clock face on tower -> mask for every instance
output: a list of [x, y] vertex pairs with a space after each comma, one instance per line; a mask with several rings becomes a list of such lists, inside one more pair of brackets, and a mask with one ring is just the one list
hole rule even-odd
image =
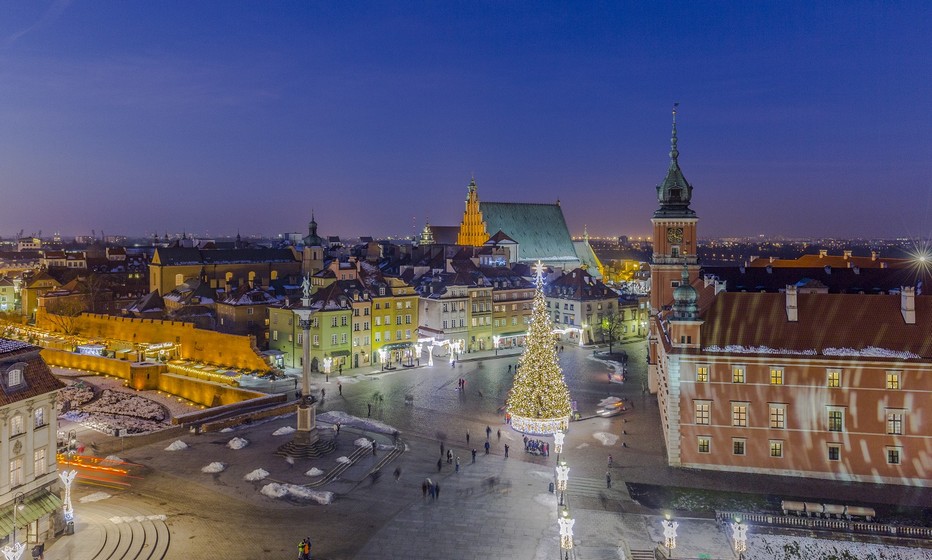
[[681, 243], [683, 239], [683, 235], [684, 231], [682, 227], [668, 227], [667, 230], [667, 241], [671, 243]]

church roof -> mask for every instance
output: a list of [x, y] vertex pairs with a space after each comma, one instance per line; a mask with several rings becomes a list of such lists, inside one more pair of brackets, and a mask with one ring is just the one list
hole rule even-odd
[[492, 236], [486, 244], [495, 244], [504, 243], [508, 242], [517, 243], [516, 241], [500, 230]]
[[590, 274], [596, 278], [601, 279], [601, 263], [596, 255], [588, 241], [582, 240], [584, 241], [574, 241], [573, 244], [581, 264], [586, 266]]
[[501, 231], [520, 244], [519, 257], [521, 261], [530, 261], [565, 262], [574, 264], [579, 261], [561, 209], [558, 204], [519, 203], [501, 202], [480, 202], [480, 209], [488, 231]]

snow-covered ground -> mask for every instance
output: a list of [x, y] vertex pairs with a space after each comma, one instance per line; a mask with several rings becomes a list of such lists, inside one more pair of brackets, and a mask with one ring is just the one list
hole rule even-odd
[[317, 416], [317, 421], [332, 424], [339, 424], [360, 429], [367, 431], [386, 434], [392, 434], [398, 430], [389, 425], [379, 421], [367, 418], [366, 419], [353, 416], [341, 411], [328, 411]]
[[333, 499], [333, 493], [328, 491], [317, 491], [299, 485], [287, 484], [271, 483], [264, 486], [259, 492], [271, 498], [281, 498], [288, 496], [295, 498], [307, 500], [311, 500], [324, 505], [332, 503]]
[[221, 462], [213, 462], [200, 469], [205, 473], [219, 473], [226, 469], [226, 465]]
[[230, 449], [237, 450], [243, 449], [244, 447], [248, 446], [249, 442], [243, 438], [235, 437], [229, 441], [227, 445]]
[[932, 556], [930, 549], [912, 548], [866, 543], [817, 539], [806, 537], [794, 537], [778, 535], [761, 535], [749, 534], [747, 542], [748, 548], [744, 557], [756, 560], [929, 560]]
[[269, 476], [270, 473], [261, 468], [257, 468], [244, 476], [245, 480], [252, 481], [256, 481], [261, 480]]
[[617, 435], [606, 432], [597, 432], [592, 435], [597, 440], [604, 446], [612, 446], [616, 444], [619, 438]]
[[80, 503], [86, 503], [95, 502], [107, 499], [111, 497], [111, 495], [105, 492], [97, 492], [81, 497], [79, 500]]
[[189, 448], [187, 444], [180, 440], [177, 440], [164, 449], [166, 451], [177, 451]]
[[274, 431], [272, 434], [274, 436], [288, 435], [296, 431], [295, 427], [288, 426], [284, 426]]
[[307, 476], [312, 477], [316, 477], [320, 476], [324, 474], [324, 471], [316, 467], [313, 467], [304, 474]]

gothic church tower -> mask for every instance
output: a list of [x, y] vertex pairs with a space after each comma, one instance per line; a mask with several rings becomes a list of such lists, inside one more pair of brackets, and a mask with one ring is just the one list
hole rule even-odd
[[460, 227], [457, 240], [457, 245], [478, 246], [482, 246], [490, 237], [487, 231], [485, 222], [479, 207], [479, 201], [477, 193], [477, 186], [474, 178], [472, 178], [468, 186], [468, 190], [466, 202], [466, 209]]

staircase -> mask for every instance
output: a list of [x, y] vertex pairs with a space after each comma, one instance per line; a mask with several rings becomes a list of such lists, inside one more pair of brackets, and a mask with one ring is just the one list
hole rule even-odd
[[630, 550], [630, 556], [631, 560], [656, 560], [655, 558], [654, 551], [648, 550]]

